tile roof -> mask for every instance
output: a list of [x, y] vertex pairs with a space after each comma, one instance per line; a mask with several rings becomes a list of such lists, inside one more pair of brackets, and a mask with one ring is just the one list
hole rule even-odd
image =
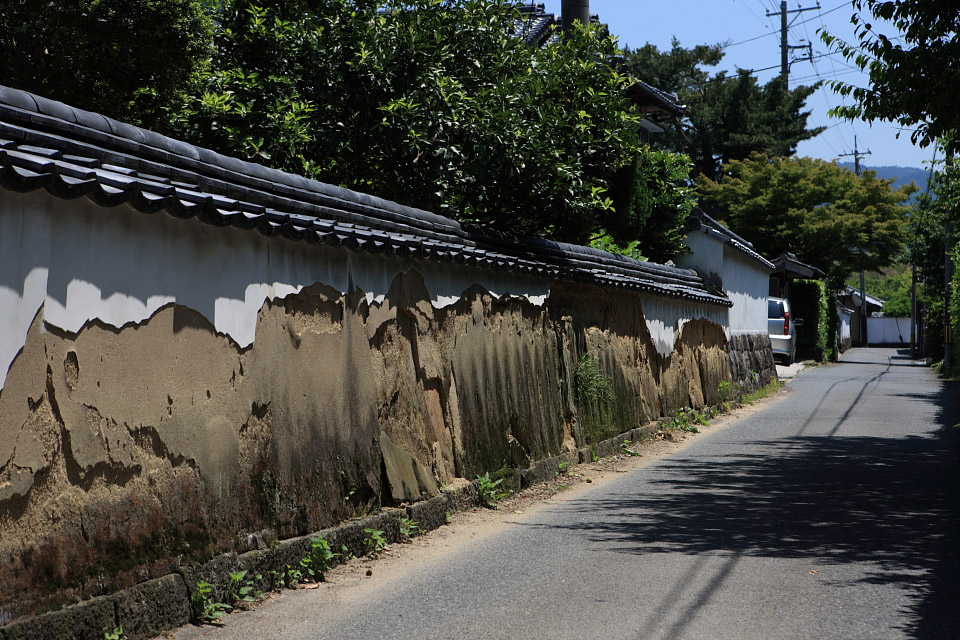
[[349, 250], [451, 263], [634, 290], [728, 307], [731, 301], [708, 288], [693, 271], [647, 263], [589, 248], [535, 238], [517, 238], [478, 229], [432, 213], [236, 159], [19, 90], [0, 86], [0, 188], [25, 193], [43, 188], [56, 197], [69, 199], [84, 196], [105, 207], [126, 203], [146, 215], [162, 211], [179, 218], [195, 218], [214, 226], [230, 226], [288, 239], [345, 248]]
[[802, 262], [798, 260], [796, 255], [788, 252], [784, 252], [773, 261], [776, 273], [791, 277], [804, 278], [823, 278], [824, 272], [816, 267]]

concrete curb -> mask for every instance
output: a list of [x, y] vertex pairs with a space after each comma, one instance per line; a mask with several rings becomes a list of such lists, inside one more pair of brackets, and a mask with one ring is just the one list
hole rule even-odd
[[[0, 640], [103, 640], [105, 633], [121, 627], [126, 640], [145, 640], [189, 623], [194, 617], [192, 600], [197, 594], [197, 583], [201, 581], [212, 584], [209, 602], [222, 602], [230, 582], [230, 573], [245, 570], [255, 589], [266, 592], [286, 586], [288, 571], [299, 569], [301, 560], [311, 553], [313, 538], [324, 538], [337, 555], [330, 564], [335, 566], [351, 555], [358, 557], [365, 555], [365, 529], [379, 529], [389, 544], [400, 540], [399, 518], [414, 519], [424, 533], [446, 525], [449, 514], [482, 507], [476, 481], [459, 487], [445, 490], [438, 496], [400, 508], [386, 508], [373, 515], [305, 536], [282, 540], [267, 548], [239, 554], [230, 552], [219, 555], [203, 564], [179, 566], [175, 573], [141, 583], [113, 594], [98, 597], [55, 611], [16, 621], [0, 628]], [[561, 472], [562, 462], [572, 466], [593, 461], [593, 456], [606, 457], [619, 454], [622, 443], [638, 441], [663, 428], [662, 422], [654, 422], [582, 449], [535, 462], [528, 469], [504, 471], [505, 484], [523, 488], [556, 478]]]

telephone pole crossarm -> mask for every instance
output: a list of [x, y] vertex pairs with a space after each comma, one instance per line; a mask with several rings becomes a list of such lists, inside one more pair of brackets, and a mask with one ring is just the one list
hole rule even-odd
[[[788, 21], [788, 14], [798, 14], [805, 11], [819, 10], [820, 6], [819, 1], [815, 6], [809, 7], [799, 7], [795, 9], [788, 10], [786, 0], [781, 0], [779, 12], [767, 12], [765, 17], [773, 17], [779, 15], [781, 20], [781, 74], [785, 82], [785, 88], [789, 90], [789, 67], [791, 63], [789, 59], [789, 50], [795, 48], [809, 48], [810, 54], [808, 59], [812, 61], [812, 44], [792, 46], [788, 44], [788, 28], [790, 24]], [[796, 61], [801, 61], [805, 58], [802, 58]]]

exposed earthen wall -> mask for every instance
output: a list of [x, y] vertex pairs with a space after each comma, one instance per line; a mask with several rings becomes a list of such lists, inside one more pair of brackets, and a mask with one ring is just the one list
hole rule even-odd
[[[141, 319], [115, 326], [97, 318], [80, 323], [74, 332], [50, 321], [50, 304], [61, 318], [84, 300], [70, 297], [79, 282], [50, 272], [49, 281], [63, 280], [67, 299], [54, 300], [48, 291], [7, 371], [0, 392], [0, 621], [73, 596], [100, 593], [169, 572], [178, 562], [234, 547], [243, 534], [267, 529], [281, 537], [308, 533], [382, 506], [436, 495], [439, 485], [570, 451], [682, 408], [716, 402], [718, 382], [732, 379], [725, 335], [714, 308], [704, 308], [700, 319], [678, 318], [674, 336], [652, 338], [642, 307], [658, 308], [660, 327], [671, 302], [642, 294], [548, 281], [549, 295], [537, 298], [497, 295], [476, 284], [442, 307], [419, 269], [406, 265], [377, 295], [322, 281], [261, 302], [249, 344], [241, 344], [193, 307], [169, 301]], [[610, 379], [614, 393], [601, 421], [582, 421], [574, 382], [578, 360], [587, 353]], [[38, 266], [7, 276], [5, 282], [25, 282], [22, 293], [10, 285], [3, 291], [25, 306]], [[95, 303], [115, 304], [118, 290], [102, 286]], [[196, 279], [208, 278], [209, 265], [197, 265]], [[198, 264], [210, 249], [196, 241]], [[133, 213], [153, 224], [168, 224], [167, 220]], [[225, 308], [219, 297], [210, 309]]]

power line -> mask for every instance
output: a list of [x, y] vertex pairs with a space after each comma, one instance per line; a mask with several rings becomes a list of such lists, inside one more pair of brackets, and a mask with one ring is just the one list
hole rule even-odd
[[722, 48], [728, 48], [741, 45], [747, 43], [771, 36], [775, 36], [778, 35], [774, 32], [769, 32], [751, 38], [734, 43], [724, 45]]
[[[813, 58], [812, 49], [812, 43], [808, 42], [807, 45], [789, 45], [788, 40], [788, 14], [799, 14], [805, 11], [818, 10], [820, 9], [819, 1], [815, 7], [799, 7], [796, 9], [788, 10], [786, 0], [781, 0], [779, 12], [780, 19], [781, 47], [781, 74], [784, 80], [785, 88], [789, 90], [789, 70], [792, 62], [803, 60], [810, 60]], [[808, 53], [807, 57], [792, 61], [788, 60], [788, 55], [791, 50], [801, 48], [807, 49]], [[776, 13], [766, 13], [768, 18], [778, 14]]]
[[[842, 8], [850, 6], [849, 1], [828, 10], [820, 13], [816, 17], [810, 18], [794, 24], [790, 27], [803, 25], [817, 19], [821, 19], [821, 25], [823, 16], [836, 11]], [[727, 48], [737, 46], [764, 38], [770, 36], [776, 36], [776, 32], [771, 31], [737, 42], [725, 45], [723, 48]], [[778, 11], [774, 5], [773, 12]], [[808, 32], [807, 34], [807, 40], [810, 40]], [[751, 11], [751, 14], [756, 15]], [[749, 12], [751, 9], [747, 8]], [[892, 40], [895, 38], [889, 38]]]

